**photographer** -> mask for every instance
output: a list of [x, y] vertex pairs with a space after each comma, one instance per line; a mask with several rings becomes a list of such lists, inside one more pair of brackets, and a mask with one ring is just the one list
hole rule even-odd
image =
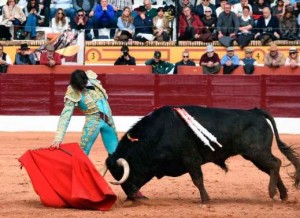
[[135, 58], [131, 56], [130, 57], [129, 50], [128, 46], [124, 45], [123, 45], [121, 49], [122, 55], [115, 61], [114, 65], [136, 65]]

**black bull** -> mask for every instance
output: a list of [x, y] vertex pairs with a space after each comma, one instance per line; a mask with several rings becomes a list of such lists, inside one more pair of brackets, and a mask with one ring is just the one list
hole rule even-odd
[[[171, 176], [176, 177], [186, 173], [189, 173], [195, 186], [199, 189], [202, 202], [205, 203], [210, 200], [204, 185], [201, 167], [204, 163], [212, 162], [219, 166], [227, 172], [227, 167], [225, 163], [226, 159], [235, 155], [241, 155], [270, 176], [269, 189], [269, 194], [272, 199], [276, 192], [276, 186], [278, 189], [282, 200], [287, 200], [287, 190], [280, 176], [279, 172], [281, 165], [281, 161], [271, 153], [271, 149], [273, 137], [272, 127], [280, 150], [294, 166], [296, 168], [295, 179], [295, 186], [299, 188], [300, 178], [300, 159], [293, 149], [280, 140], [275, 122], [272, 116], [266, 111], [257, 109], [247, 110], [207, 108], [195, 106], [186, 106], [182, 107], [203, 126], [216, 137], [223, 146], [222, 148], [213, 143], [210, 144], [216, 149], [213, 151], [200, 140], [186, 123], [172, 107], [166, 106], [156, 110], [144, 117], [131, 128], [123, 137], [120, 141], [118, 146], [116, 152], [107, 158], [106, 163], [109, 170], [115, 179], [120, 179], [125, 171], [115, 162], [120, 158], [125, 159], [128, 163], [130, 168], [130, 172], [127, 180], [121, 184], [123, 189], [129, 198], [134, 198], [136, 192], [144, 185], [154, 177], [161, 178], [164, 176]], [[270, 121], [272, 126], [268, 123], [266, 119]]]

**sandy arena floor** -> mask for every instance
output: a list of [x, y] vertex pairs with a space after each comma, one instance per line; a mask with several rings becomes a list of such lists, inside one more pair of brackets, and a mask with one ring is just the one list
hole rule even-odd
[[[123, 204], [125, 195], [119, 186], [112, 186], [112, 188], [118, 196], [118, 200], [114, 207], [109, 211], [105, 212], [73, 209], [59, 209], [46, 207], [42, 205], [37, 195], [33, 189], [28, 175], [25, 169], [20, 170], [20, 165], [17, 159], [28, 149], [50, 146], [54, 133], [8, 133], [0, 132], [0, 153], [1, 157], [0, 162], [0, 217], [94, 217], [216, 217], [294, 217], [300, 217], [300, 190], [297, 191], [293, 186], [293, 181], [289, 178], [289, 174], [293, 172], [292, 167], [281, 168], [281, 175], [284, 182], [289, 191], [289, 201], [282, 203], [277, 194], [275, 201], [270, 200], [268, 196], [268, 187], [269, 177], [258, 169], [251, 163], [238, 156], [228, 160], [229, 172], [226, 174], [218, 167], [212, 164], [203, 165], [205, 184], [208, 192], [212, 200], [210, 204], [204, 206], [199, 203], [199, 193], [192, 183], [190, 178], [187, 174], [176, 178], [166, 177], [159, 180], [154, 179], [147, 184], [142, 188], [143, 193], [148, 196], [150, 200], [131, 206]], [[100, 169], [105, 159], [106, 155], [105, 151], [99, 138], [94, 147], [90, 156], [97, 169]], [[289, 144], [294, 144], [300, 153], [300, 135], [281, 135], [281, 139]], [[80, 137], [80, 133], [68, 133], [64, 142], [78, 142]], [[273, 146], [273, 153], [283, 161], [283, 165], [289, 164], [287, 161], [279, 151], [275, 143]], [[104, 177], [108, 180], [113, 179], [109, 173]]]

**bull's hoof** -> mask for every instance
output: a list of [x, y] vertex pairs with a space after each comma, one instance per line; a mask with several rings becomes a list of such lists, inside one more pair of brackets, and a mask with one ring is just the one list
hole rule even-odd
[[288, 200], [288, 195], [284, 196], [286, 197], [281, 197], [282, 202], [287, 202]]
[[139, 191], [137, 192], [133, 195], [131, 196], [127, 196], [127, 197], [126, 201], [130, 201], [143, 200], [149, 200], [149, 198], [144, 195]]

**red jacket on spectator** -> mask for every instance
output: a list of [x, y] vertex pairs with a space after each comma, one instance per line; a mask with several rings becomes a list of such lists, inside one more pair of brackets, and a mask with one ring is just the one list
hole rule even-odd
[[[196, 15], [192, 14], [192, 20], [191, 24], [194, 28], [195, 30], [194, 34], [200, 34], [204, 33], [204, 29], [205, 29], [203, 24], [200, 19], [198, 15]], [[185, 33], [186, 29], [188, 26], [188, 22], [186, 18], [182, 13], [179, 18], [179, 30], [180, 36], [183, 36]]]
[[48, 52], [45, 52], [41, 54], [40, 59], [40, 65], [49, 65], [49, 61], [52, 60], [56, 61], [55, 62], [55, 65], [61, 65], [62, 63], [61, 64], [61, 59], [60, 54], [59, 54], [55, 52], [53, 54], [53, 58], [50, 59], [48, 55]]

